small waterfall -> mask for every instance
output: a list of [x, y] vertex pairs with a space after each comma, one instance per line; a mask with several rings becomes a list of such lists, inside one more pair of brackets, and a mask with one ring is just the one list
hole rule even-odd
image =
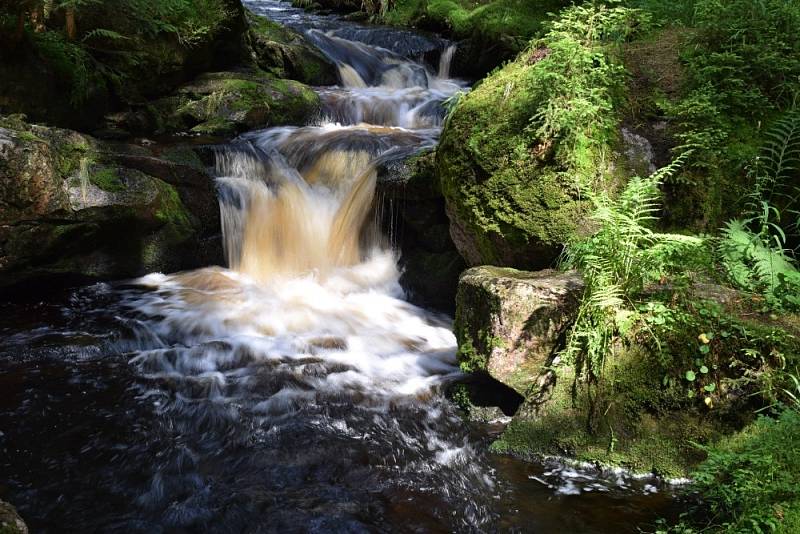
[[256, 280], [267, 282], [275, 277], [313, 272], [323, 276], [334, 268], [351, 266], [366, 258], [366, 253], [379, 245], [376, 241], [365, 242], [362, 235], [377, 236], [376, 232], [364, 228], [372, 209], [376, 173], [369, 154], [364, 151], [331, 150], [325, 153], [302, 175], [276, 153], [269, 159], [259, 159], [254, 151], [224, 153], [218, 160], [218, 172], [223, 176], [220, 181], [224, 244], [230, 267]]
[[445, 79], [450, 77], [450, 71], [452, 60], [457, 49], [457, 45], [454, 44], [447, 47], [442, 53], [439, 60], [438, 77]]
[[81, 198], [84, 205], [85, 206], [87, 202], [87, 194], [89, 183], [89, 159], [86, 157], [81, 157], [79, 161], [79, 172], [78, 172], [81, 194]]
[[[451, 51], [445, 50], [437, 72], [411, 60], [443, 44], [388, 28], [352, 25], [327, 15], [311, 14], [279, 0], [246, 0], [247, 6], [296, 25], [343, 69], [342, 85], [319, 89], [325, 109], [320, 123], [253, 131], [216, 150], [216, 170], [228, 268], [214, 266], [173, 274], [152, 273], [137, 280], [81, 287], [46, 303], [27, 299], [4, 310], [1, 332], [0, 357], [4, 364], [0, 475], [5, 493], [24, 504], [37, 532], [309, 532], [369, 532], [624, 531], [641, 521], [642, 495], [624, 505], [613, 484], [606, 487], [572, 469], [543, 468], [487, 459], [484, 443], [440, 391], [460, 376], [450, 319], [407, 303], [399, 283], [398, 259], [376, 225], [376, 165], [436, 144], [441, 124], [442, 102], [464, 86], [447, 77]], [[80, 161], [80, 186], [69, 192], [89, 203], [100, 192], [89, 185], [90, 159]], [[554, 493], [573, 493], [582, 485], [592, 497], [554, 497]]]
[[339, 71], [339, 75], [343, 85], [346, 87], [355, 88], [366, 88], [367, 86], [366, 82], [362, 79], [360, 75], [352, 66], [345, 64], [340, 64], [338, 67]]

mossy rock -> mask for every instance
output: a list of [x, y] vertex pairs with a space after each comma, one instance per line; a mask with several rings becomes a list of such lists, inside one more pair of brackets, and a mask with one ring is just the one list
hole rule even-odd
[[716, 413], [704, 412], [686, 401], [685, 391], [679, 388], [665, 388], [661, 381], [663, 373], [647, 355], [635, 348], [617, 351], [607, 359], [605, 373], [608, 378], [602, 386], [590, 385], [581, 380], [576, 381], [572, 367], [556, 366], [553, 381], [547, 385], [548, 392], [530, 391], [526, 402], [499, 439], [492, 446], [494, 451], [529, 458], [546, 455], [564, 456], [582, 461], [622, 467], [640, 473], [652, 473], [669, 478], [686, 477], [706, 455], [694, 443], [709, 443], [735, 431], [736, 427]]
[[305, 124], [320, 111], [320, 101], [318, 95], [308, 87], [296, 81], [280, 79], [261, 71], [223, 72], [205, 74], [180, 88], [174, 95], [156, 101], [147, 109], [151, 116], [150, 122], [162, 134], [189, 132], [211, 136], [226, 137], [248, 130], [273, 126]]
[[397, 240], [401, 251], [400, 264], [402, 271], [400, 282], [410, 300], [415, 303], [452, 313], [459, 276], [466, 266], [451, 240], [443, 201], [434, 168], [435, 156], [434, 152], [427, 150], [402, 159], [383, 163], [378, 167], [377, 188], [378, 197], [384, 201], [382, 212], [387, 233]]
[[338, 81], [338, 71], [335, 65], [299, 33], [264, 17], [249, 13], [248, 18], [250, 25], [250, 41], [256, 63], [259, 68], [280, 78], [296, 80], [309, 85], [335, 85]]
[[[93, 138], [71, 131], [26, 124], [18, 118], [0, 118], [0, 280], [0, 290], [32, 280], [108, 279], [134, 276], [155, 270], [170, 271], [193, 266], [205, 261], [197, 251], [198, 244], [219, 232], [219, 217], [211, 178], [196, 167], [160, 159], [147, 148], [105, 144]], [[172, 153], [182, 153], [178, 148], [171, 148]]]
[[437, 153], [437, 170], [451, 223], [451, 233], [458, 249], [469, 265], [489, 264], [527, 269], [550, 267], [565, 245], [581, 229], [588, 207], [578, 194], [574, 179], [553, 152], [559, 148], [540, 141], [528, 128], [532, 115], [538, 107], [545, 104], [542, 100], [541, 78], [531, 72], [538, 66], [525, 55], [483, 80], [471, 93], [462, 97], [445, 127]]
[[476, 79], [481, 78], [503, 63], [512, 59], [525, 48], [531, 39], [541, 34], [544, 22], [550, 18], [550, 13], [556, 13], [571, 2], [560, 0], [492, 0], [477, 2], [466, 0], [397, 0], [383, 18], [386, 22], [393, 25], [425, 29], [445, 35], [459, 42], [451, 70], [455, 75]]
[[462, 371], [486, 374], [523, 395], [529, 393], [532, 387], [549, 377], [549, 368], [566, 330], [574, 321], [584, 286], [581, 276], [576, 272], [557, 272], [551, 271], [529, 272], [508, 268], [482, 266], [469, 269], [461, 275], [458, 286], [454, 329], [459, 345], [458, 356]]
[[82, 2], [76, 12], [77, 39], [70, 40], [64, 35], [62, 10], [54, 10], [41, 31], [27, 31], [24, 38], [13, 46], [0, 46], [0, 110], [6, 113], [25, 113], [34, 120], [84, 131], [95, 131], [106, 114], [167, 93], [204, 71], [230, 68], [249, 58], [249, 49], [246, 37], [247, 24], [240, 0], [187, 0], [180, 9], [159, 12], [158, 1], [137, 3], [138, 9], [124, 0], [109, 0], [101, 2]]

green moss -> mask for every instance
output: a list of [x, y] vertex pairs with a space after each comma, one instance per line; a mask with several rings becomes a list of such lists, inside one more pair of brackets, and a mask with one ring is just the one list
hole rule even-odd
[[193, 233], [193, 229], [188, 211], [183, 204], [177, 191], [173, 186], [162, 181], [158, 180], [160, 203], [156, 213], [157, 219], [166, 225], [170, 225], [174, 229], [176, 237], [181, 236], [187, 236]]
[[488, 359], [487, 355], [477, 350], [476, 349], [469, 334], [464, 332], [463, 337], [464, 341], [459, 344], [457, 355], [460, 369], [465, 373], [486, 372], [487, 370]]
[[181, 146], [169, 147], [160, 151], [160, 157], [168, 161], [181, 165], [191, 167], [198, 170], [204, 170], [205, 166], [195, 150], [189, 147]]
[[473, 250], [466, 254], [470, 263], [510, 265], [524, 268], [548, 266], [558, 255], [563, 245], [583, 230], [580, 223], [588, 208], [580, 193], [581, 187], [605, 187], [611, 172], [614, 149], [618, 143], [619, 114], [615, 110], [623, 94], [624, 71], [615, 58], [615, 45], [594, 41], [575, 29], [585, 17], [595, 16], [599, 19], [629, 16], [626, 11], [574, 8], [564, 25], [569, 29], [555, 31], [484, 80], [460, 100], [446, 124], [437, 153], [437, 169], [450, 212], [469, 236]]
[[236, 125], [232, 121], [221, 118], [213, 118], [213, 119], [206, 121], [191, 128], [191, 132], [204, 135], [217, 136], [227, 136], [235, 134], [237, 130]]
[[62, 143], [59, 139], [50, 145], [56, 150], [56, 161], [57, 169], [60, 175], [65, 178], [70, 176], [80, 169], [83, 161], [85, 166], [89, 166], [100, 158], [98, 152], [88, 139], [81, 136], [73, 135], [67, 141]]
[[27, 142], [33, 142], [46, 143], [46, 141], [32, 133], [27, 131], [21, 131], [17, 133], [17, 137], [21, 140]]
[[549, 12], [556, 12], [569, 3], [561, 0], [539, 0], [533, 3], [526, 0], [484, 0], [477, 2], [469, 0], [398, 0], [384, 17], [387, 23], [406, 26], [425, 26], [450, 31], [453, 36], [461, 39], [479, 36], [491, 40], [512, 40], [520, 50], [527, 41], [541, 31], [543, 22], [547, 20]]
[[222, 72], [206, 74], [181, 89], [177, 95], [158, 100], [151, 109], [154, 123], [158, 123], [164, 133], [188, 130], [200, 134], [226, 136], [254, 128], [290, 124], [303, 124], [320, 109], [319, 95], [305, 85], [291, 80], [280, 80], [265, 72], [255, 70], [241, 73]]
[[96, 186], [105, 191], [112, 192], [118, 192], [124, 190], [124, 184], [121, 180], [117, 168], [101, 166], [92, 168], [89, 172], [89, 181]]
[[669, 477], [684, 477], [705, 456], [691, 444], [709, 442], [729, 430], [724, 423], [685, 406], [680, 410], [673, 410], [675, 403], [686, 405], [681, 397], [682, 391], [663, 387], [658, 378], [658, 371], [637, 352], [624, 351], [614, 356], [613, 369], [605, 371], [612, 380], [600, 386], [575, 381], [572, 369], [564, 366], [557, 369], [557, 381], [550, 398], [538, 414], [516, 417], [492, 448], [497, 452], [533, 457], [540, 455], [560, 455], [584, 461], [624, 467], [637, 472], [650, 472]]
[[303, 36], [273, 21], [253, 14], [249, 14], [251, 39], [251, 44], [256, 56], [257, 63], [260, 68], [280, 78], [287, 78], [314, 85], [330, 85], [336, 83], [338, 78], [334, 64], [325, 57], [320, 51], [308, 43]]

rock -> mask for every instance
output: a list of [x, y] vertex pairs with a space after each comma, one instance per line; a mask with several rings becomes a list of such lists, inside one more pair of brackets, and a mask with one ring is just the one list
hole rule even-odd
[[544, 102], [548, 94], [544, 75], [535, 76], [533, 72], [547, 55], [546, 50], [520, 54], [517, 60], [490, 75], [460, 100], [445, 126], [437, 153], [436, 167], [451, 224], [451, 236], [468, 265], [490, 264], [527, 269], [550, 268], [567, 242], [585, 230], [588, 203], [580, 197], [569, 163], [579, 156], [570, 152], [571, 147], [554, 142], [541, 142], [531, 126], [531, 116]]
[[247, 130], [273, 126], [305, 124], [320, 111], [320, 101], [318, 95], [308, 87], [298, 82], [280, 79], [260, 71], [242, 72], [220, 72], [204, 74], [182, 87], [171, 96], [156, 100], [147, 109], [150, 115], [150, 128], [161, 134], [189, 133], [210, 136], [228, 137]]
[[400, 265], [402, 271], [400, 282], [412, 302], [451, 313], [454, 305], [459, 273], [466, 267], [450, 238], [449, 227], [436, 177], [433, 171], [434, 153], [427, 151], [406, 158], [387, 162], [379, 167], [377, 191], [383, 202], [384, 228], [401, 250]]
[[[127, 1], [84, 2], [77, 11], [77, 24], [80, 34], [76, 41], [67, 41], [62, 33], [63, 21], [56, 12], [47, 22], [46, 32], [30, 33], [24, 41], [12, 49], [0, 47], [0, 114], [25, 113], [33, 120], [84, 131], [95, 131], [105, 114], [169, 92], [204, 71], [229, 68], [247, 58], [249, 50], [245, 36], [248, 26], [240, 0], [189, 0], [185, 9], [169, 13], [170, 20], [160, 20], [161, 27], [152, 27], [153, 21], [137, 20]], [[120, 38], [105, 37], [113, 32]]]
[[23, 519], [19, 515], [14, 507], [10, 504], [1, 500], [0, 501], [0, 534], [28, 534], [29, 530]]
[[338, 68], [314, 46], [307, 41], [303, 35], [266, 18], [253, 14], [247, 14], [250, 25], [250, 41], [256, 65], [263, 70], [281, 78], [296, 80], [309, 85], [335, 85], [338, 81]]
[[428, 150], [404, 158], [391, 160], [379, 166], [377, 180], [377, 189], [378, 193], [397, 199], [410, 200], [422, 200], [441, 199], [442, 195], [435, 169], [435, 152]]
[[562, 343], [566, 330], [574, 322], [584, 287], [581, 276], [576, 271], [562, 272], [548, 271], [528, 272], [507, 268], [480, 266], [465, 271], [459, 281], [456, 308], [455, 331], [459, 345], [459, 359], [462, 369], [475, 372], [484, 372], [523, 395], [530, 393], [531, 386], [549, 375], [549, 366]]
[[220, 228], [216, 197], [212, 179], [196, 163], [192, 165], [179, 148], [172, 148], [159, 155], [149, 148], [104, 143], [73, 131], [29, 125], [14, 119], [0, 119], [0, 290], [34, 279], [62, 280], [123, 278], [155, 271], [170, 271], [216, 261], [221, 257]]

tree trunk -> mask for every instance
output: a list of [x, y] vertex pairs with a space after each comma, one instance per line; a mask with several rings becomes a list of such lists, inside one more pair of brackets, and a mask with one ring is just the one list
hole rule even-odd
[[65, 26], [67, 37], [71, 42], [77, 38], [77, 28], [74, 7], [67, 7], [65, 11], [65, 17], [66, 21]]
[[17, 24], [16, 28], [12, 37], [11, 44], [14, 45], [18, 44], [22, 39], [24, 35], [25, 18], [26, 14], [25, 10], [21, 10], [17, 16]]

